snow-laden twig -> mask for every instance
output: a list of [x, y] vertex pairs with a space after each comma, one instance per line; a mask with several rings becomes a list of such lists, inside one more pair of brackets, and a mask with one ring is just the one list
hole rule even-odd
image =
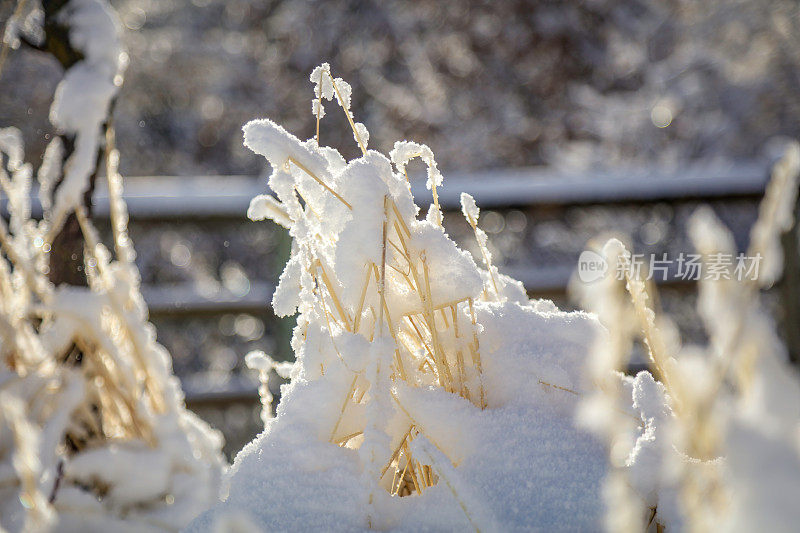
[[75, 147], [66, 164], [63, 179], [56, 192], [52, 208], [49, 212], [50, 232], [51, 240], [58, 233], [66, 217], [89, 187], [90, 178], [95, 170], [98, 148], [102, 140], [102, 126], [108, 116], [110, 104], [122, 83], [122, 75], [127, 65], [127, 56], [121, 44], [120, 33], [121, 24], [116, 13], [105, 0], [71, 0], [62, 11], [64, 23], [69, 29], [69, 44], [81, 53], [83, 58], [68, 69], [56, 90], [50, 112], [50, 120], [61, 133], [74, 137]]
[[[127, 229], [127, 218], [111, 128], [106, 128], [107, 163], [115, 260], [104, 244], [79, 200], [95, 167], [102, 123], [107, 122], [108, 105], [120, 83], [124, 56], [120, 46], [116, 14], [101, 0], [71, 0], [62, 12], [71, 43], [85, 57], [69, 70], [57, 91], [50, 118], [68, 135], [75, 135], [75, 149], [64, 165], [61, 141], [50, 142], [38, 174], [43, 220], [31, 219], [32, 166], [24, 162], [24, 149], [18, 129], [0, 129], [0, 148], [5, 166], [0, 169], [0, 188], [8, 200], [9, 221], [0, 218], [0, 352], [2, 359], [0, 382], [4, 422], [0, 426], [0, 527], [10, 530], [45, 530], [56, 524], [62, 531], [122, 527], [176, 532], [217, 499], [224, 462], [221, 452], [221, 436], [186, 410], [177, 377], [173, 376], [170, 355], [159, 345], [139, 288], [140, 279]], [[76, 215], [86, 252], [81, 270], [86, 286], [54, 285], [49, 279], [52, 237], [67, 214]], [[67, 172], [52, 198], [62, 167]]]

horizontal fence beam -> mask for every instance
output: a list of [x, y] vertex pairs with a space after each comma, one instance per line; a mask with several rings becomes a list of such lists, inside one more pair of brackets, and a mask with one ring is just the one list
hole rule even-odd
[[217, 407], [237, 403], [251, 403], [259, 401], [258, 384], [256, 380], [242, 375], [233, 375], [227, 383], [215, 385], [211, 387], [188, 380], [182, 383], [187, 406], [191, 408], [213, 406]]
[[235, 293], [223, 287], [210, 287], [189, 283], [146, 285], [142, 287], [142, 293], [152, 315], [173, 314], [201, 314], [205, 313], [214, 314], [233, 311], [240, 312], [262, 312], [271, 310], [270, 304], [274, 288], [271, 283], [264, 281], [251, 281], [248, 290], [240, 293]]
[[[271, 302], [274, 286], [266, 281], [251, 281], [250, 289], [244, 294], [235, 294], [223, 288], [218, 288], [214, 290], [204, 289], [192, 283], [148, 285], [142, 286], [142, 293], [152, 315], [215, 314], [230, 312], [271, 312]], [[521, 268], [517, 267], [499, 268], [500, 272], [522, 282], [529, 294], [536, 295], [563, 295], [575, 272], [575, 265], [554, 265]], [[693, 282], [676, 275], [675, 271], [669, 271], [665, 279], [656, 278], [655, 283], [660, 286], [677, 287]]]
[[[439, 201], [445, 209], [459, 209], [461, 192], [470, 192], [480, 207], [493, 208], [550, 205], [558, 206], [634, 202], [678, 201], [762, 195], [768, 176], [768, 165], [748, 162], [721, 166], [692, 166], [676, 170], [652, 169], [622, 169], [598, 172], [569, 172], [537, 167], [467, 173], [449, 173], [439, 191]], [[238, 175], [234, 176], [166, 176], [126, 177], [124, 181], [124, 195], [131, 217], [139, 219], [155, 218], [212, 217], [244, 218], [251, 198], [268, 190], [265, 178]], [[95, 216], [108, 217], [109, 205], [105, 181], [100, 179], [97, 185], [93, 200]], [[423, 178], [412, 178], [412, 191], [419, 204], [427, 203], [431, 193], [425, 189]], [[37, 199], [32, 201], [34, 215], [42, 213]], [[6, 215], [6, 199], [1, 199], [0, 208]]]
[[232, 404], [243, 403], [253, 403], [261, 401], [256, 386], [251, 387], [232, 388], [228, 390], [222, 390], [210, 392], [193, 392], [187, 391], [185, 394], [185, 401], [188, 408], [193, 409], [201, 407], [221, 407]]
[[[492, 171], [464, 174], [452, 174], [438, 191], [440, 204], [446, 209], [459, 209], [461, 192], [471, 193], [480, 207], [491, 208], [548, 205], [578, 205], [606, 203], [674, 201], [762, 195], [768, 178], [767, 166], [750, 163], [725, 167], [691, 167], [676, 171], [631, 170], [588, 174], [569, 173], [536, 168]], [[146, 218], [167, 218], [189, 216], [244, 217], [251, 198], [268, 191], [266, 180], [245, 176], [200, 176], [196, 177], [147, 177], [127, 178], [125, 196], [132, 216]], [[430, 196], [421, 179], [412, 179], [412, 192], [420, 204]], [[102, 186], [96, 193], [97, 212], [102, 215], [107, 212], [108, 201]]]
[[[473, 196], [480, 207], [490, 208], [546, 205], [560, 206], [636, 202], [679, 201], [762, 195], [768, 178], [767, 165], [747, 163], [722, 167], [694, 166], [672, 171], [659, 169], [632, 169], [609, 172], [594, 172], [574, 173], [538, 168], [507, 170], [459, 175], [457, 179], [446, 180], [439, 192], [439, 201], [447, 208], [460, 208], [460, 193], [467, 192]], [[426, 197], [419, 180], [412, 189], [416, 197]]]

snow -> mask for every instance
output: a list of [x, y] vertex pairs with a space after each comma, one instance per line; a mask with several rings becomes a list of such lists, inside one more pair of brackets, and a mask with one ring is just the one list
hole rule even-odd
[[749, 255], [761, 254], [764, 260], [759, 273], [759, 284], [763, 287], [769, 287], [778, 279], [783, 268], [783, 251], [781, 243], [781, 235], [793, 227], [796, 201], [798, 193], [798, 179], [800, 179], [800, 144], [795, 140], [789, 144], [782, 160], [775, 165], [771, 179], [760, 207], [759, 218], [751, 230]]
[[[101, 271], [109, 268], [106, 291], [97, 286], [88, 289], [63, 287], [51, 293], [43, 311], [54, 318], [42, 328], [38, 338], [29, 339], [44, 354], [59, 354], [75, 341], [85, 346], [88, 339], [108, 359], [104, 364], [110, 366], [101, 376], [92, 377], [93, 364], [87, 363], [81, 368], [89, 374], [87, 385], [77, 371], [53, 365], [53, 355], [43, 358], [40, 366], [55, 376], [38, 386], [25, 376], [17, 394], [30, 395], [29, 403], [38, 395], [53, 396], [52, 400], [36, 401], [40, 406], [29, 414], [41, 427], [38, 456], [41, 461], [40, 483], [45, 494], [53, 493], [59, 524], [74, 524], [74, 529], [91, 528], [94, 521], [98, 528], [124, 516], [131, 523], [158, 523], [161, 529], [176, 529], [187, 523], [216, 497], [222, 465], [220, 437], [182, 407], [183, 399], [176, 380], [171, 374], [169, 355], [156, 343], [152, 327], [144, 321], [145, 311], [137, 294], [138, 284], [130, 279], [131, 271], [116, 264], [105, 265], [99, 254]], [[67, 453], [63, 445], [65, 434], [74, 431], [76, 413], [86, 409], [84, 402], [103, 395], [103, 387], [107, 384], [124, 391], [137, 391], [143, 386], [140, 381], [143, 372], [157, 383], [160, 399], [150, 398], [152, 402], [162, 402], [157, 408], [145, 398], [139, 399], [132, 415], [152, 429], [152, 437], [124, 438], [122, 433], [102, 444]], [[92, 516], [81, 516], [81, 510], [94, 500]], [[115, 330], [107, 324], [109, 311], [119, 320]], [[94, 491], [97, 486], [103, 487], [104, 498], [100, 501]], [[57, 469], [63, 469], [63, 480], [56, 484]], [[89, 351], [83, 355], [87, 360], [94, 355]], [[59, 407], [54, 410], [48, 407], [50, 401]], [[164, 500], [167, 494], [174, 505]], [[8, 515], [13, 521], [18, 512]]]
[[269, 373], [275, 366], [275, 362], [267, 355], [261, 351], [252, 351], [245, 356], [245, 360], [247, 367], [257, 371], [260, 383], [258, 391], [262, 406], [261, 417], [262, 421], [266, 424], [272, 416], [272, 404], [273, 398], [269, 386]]
[[[597, 497], [606, 464], [599, 443], [574, 427], [570, 415], [579, 398], [572, 394], [540, 384], [571, 372], [553, 367], [559, 363], [569, 368], [576, 362], [581, 363], [596, 326], [591, 316], [557, 312], [539, 313], [527, 305], [478, 303], [478, 316], [485, 329], [480, 338], [484, 353], [486, 383], [489, 408], [482, 411], [468, 401], [438, 388], [421, 388], [400, 384], [392, 391], [431, 441], [446, 451], [458, 474], [461, 497], [473, 491], [472, 501], [480, 502], [483, 509], [472, 508], [500, 526], [488, 530], [571, 529], [594, 529], [602, 510]], [[220, 513], [235, 511], [247, 514], [254, 523], [267, 524], [274, 530], [295, 529], [363, 530], [364, 488], [357, 457], [352, 450], [317, 440], [312, 429], [339, 407], [320, 381], [296, 380], [283, 388], [277, 418], [237, 456], [230, 474], [231, 491], [226, 502], [194, 523], [188, 531], [205, 531]], [[425, 530], [471, 528], [460, 505], [447, 488], [437, 485], [420, 496], [387, 501], [383, 526], [398, 530]], [[563, 331], [563, 338], [543, 338], [544, 332]], [[341, 376], [337, 391], [347, 387], [347, 378]], [[516, 323], [504, 315], [505, 311], [517, 315]], [[328, 435], [325, 427], [317, 436]], [[507, 368], [517, 371], [509, 376]]]
[[401, 173], [405, 173], [406, 166], [410, 160], [419, 157], [426, 164], [428, 169], [426, 187], [430, 190], [436, 187], [440, 187], [444, 181], [435, 161], [433, 153], [427, 145], [406, 141], [397, 141], [390, 153], [390, 157], [393, 162]]
[[660, 495], [662, 471], [666, 470], [662, 464], [665, 452], [662, 448], [669, 438], [668, 432], [672, 414], [665, 397], [665, 386], [656, 381], [648, 371], [642, 371], [632, 380], [632, 393], [633, 407], [639, 411], [639, 415], [644, 425], [626, 461], [629, 470], [629, 478], [632, 486], [643, 498], [648, 507], [658, 506], [665, 496], [663, 488]]
[[[472, 298], [477, 298], [483, 288], [483, 284], [476, 266], [470, 254], [457, 248], [455, 244], [447, 235], [441, 227], [426, 220], [413, 224], [408, 246], [410, 251], [420, 253], [420, 264], [417, 268], [421, 271], [426, 268], [430, 271], [436, 273], [447, 273], [447, 276], [438, 276], [437, 283], [431, 286], [432, 306], [436, 308], [449, 302]], [[405, 309], [409, 302], [397, 303]], [[417, 309], [415, 301], [414, 305], [413, 309]]]
[[[0, 505], [4, 519], [3, 527], [18, 529], [44, 529], [53, 524], [55, 518], [47, 500], [46, 494], [36, 481], [43, 469], [39, 456], [41, 435], [39, 429], [25, 417], [25, 403], [13, 394], [3, 390], [0, 394], [0, 422], [4, 430], [0, 435], [0, 454], [5, 460], [0, 466], [0, 481], [3, 485], [21, 483], [20, 492], [17, 498], [7, 498]], [[27, 514], [22, 507], [30, 509]], [[11, 454], [11, 462], [7, 461]]]
[[369, 132], [363, 123], [353, 121], [353, 115], [351, 108], [352, 86], [341, 78], [333, 78], [329, 63], [323, 63], [312, 71], [309, 79], [314, 85], [314, 93], [315, 97], [312, 101], [312, 112], [317, 120], [317, 130], [319, 130], [319, 122], [326, 114], [323, 103], [323, 99], [330, 101], [335, 99], [344, 112], [352, 128], [354, 141], [365, 153], [369, 139]]
[[369, 132], [364, 124], [357, 121], [354, 125], [355, 129], [354, 134], [354, 139], [357, 143], [361, 142], [364, 148], [367, 149], [370, 135]]
[[77, 135], [74, 153], [69, 157], [70, 164], [63, 180], [56, 193], [54, 216], [56, 221], [60, 220], [72, 207], [80, 202], [81, 197], [88, 187], [89, 177], [94, 170], [96, 162], [96, 151], [100, 141], [100, 127], [107, 114], [109, 103], [118, 90], [113, 81], [99, 75], [96, 68], [89, 64], [80, 62], [68, 70], [57, 88], [51, 109], [50, 121], [61, 131]]
[[23, 162], [24, 154], [22, 135], [19, 129], [14, 127], [0, 129], [0, 151], [8, 157], [7, 168], [13, 172], [19, 169]]
[[[293, 249], [272, 301], [276, 314], [285, 315], [300, 311], [292, 342], [296, 360], [273, 419], [265, 416], [265, 430], [238, 454], [226, 479], [226, 499], [193, 522], [188, 531], [209, 531], [235, 517], [274, 530], [422, 530], [465, 529], [508, 530], [597, 528], [603, 512], [598, 494], [607, 468], [602, 444], [574, 423], [575, 408], [590, 385], [582, 377], [585, 358], [600, 327], [592, 314], [560, 312], [552, 302], [529, 300], [521, 285], [495, 271], [479, 269], [470, 254], [459, 249], [441, 226], [441, 211], [433, 204], [426, 219], [420, 221], [405, 173], [405, 164], [415, 156], [428, 164], [430, 189], [442, 184], [431, 150], [417, 143], [396, 143], [390, 159], [372, 150], [347, 163], [334, 149], [301, 141], [268, 119], [249, 122], [244, 128], [245, 146], [267, 158], [274, 171], [268, 182], [276, 197], [257, 197], [251, 205], [251, 218], [268, 217], [289, 226]], [[316, 98], [332, 96], [324, 64], [312, 73]], [[247, 356], [266, 384], [271, 362], [262, 353]], [[337, 78], [335, 83], [347, 105], [350, 93]], [[470, 209], [477, 223], [477, 206]]]
[[[10, 368], [0, 371], [0, 525], [10, 529], [161, 531], [188, 527], [189, 531], [327, 530], [484, 531], [575, 530], [707, 529], [791, 531], [800, 519], [795, 502], [800, 491], [800, 380], [757, 294], [781, 276], [780, 235], [791, 227], [800, 158], [797, 144], [776, 168], [748, 248], [767, 257], [762, 278], [755, 282], [701, 281], [698, 309], [710, 338], [707, 346], [682, 347], [675, 327], [653, 309], [654, 298], [645, 283], [630, 275], [623, 284], [609, 276], [583, 289], [584, 305], [598, 314], [560, 311], [550, 300], [530, 300], [519, 282], [496, 271], [474, 197], [461, 193], [462, 212], [475, 233], [485, 269], [447, 236], [437, 195], [442, 179], [430, 147], [407, 141], [397, 142], [389, 157], [366, 149], [370, 132], [350, 112], [352, 88], [323, 64], [312, 72], [317, 118], [323, 117], [322, 99], [337, 99], [364, 154], [350, 162], [315, 138], [303, 142], [267, 118], [244, 126], [244, 145], [267, 159], [274, 170], [267, 183], [274, 193], [255, 196], [247, 213], [252, 220], [270, 219], [289, 229], [293, 249], [272, 300], [276, 315], [299, 314], [292, 341], [296, 362], [277, 365], [265, 352], [249, 352], [245, 363], [259, 374], [264, 431], [240, 452], [222, 482], [221, 437], [187, 411], [167, 353], [156, 341], [139, 288], [139, 274], [127, 250], [126, 217], [118, 176], [110, 177], [117, 257], [114, 261], [76, 201], [93, 169], [101, 125], [119, 84], [123, 62], [115, 16], [98, 0], [77, 0], [67, 16], [74, 17], [70, 39], [87, 57], [67, 72], [52, 106], [52, 122], [78, 138], [53, 206], [48, 197], [61, 165], [62, 145], [51, 144], [39, 173], [46, 221], [59, 221], [74, 207], [86, 239], [88, 288], [54, 287], [47, 282], [41, 225], [30, 219], [31, 165], [26, 164], [18, 130], [0, 130], [0, 150], [9, 157], [0, 182], [9, 199], [10, 222], [0, 221], [6, 261], [0, 263], [0, 333]], [[688, 232], [704, 257], [737, 250], [730, 234], [708, 208], [694, 215]], [[417, 156], [426, 164], [433, 203], [421, 221], [405, 168]], [[650, 371], [624, 376], [635, 336], [650, 353]], [[611, 239], [601, 252], [610, 265], [631, 256], [620, 240]], [[273, 418], [269, 379], [272, 371], [288, 379]], [[62, 365], [73, 345], [81, 349], [82, 365]]]
[[[107, 496], [112, 505], [123, 505], [138, 501], [154, 498], [168, 491], [170, 468], [168, 457], [157, 451], [149, 450], [145, 447], [138, 449], [120, 445], [112, 445], [107, 447], [84, 452], [70, 462], [66, 470], [66, 475], [77, 482], [85, 484], [100, 483], [110, 486], [111, 489]], [[140, 474], [147, 470], [150, 474], [146, 476]]]
[[259, 195], [253, 198], [248, 209], [247, 214], [248, 218], [255, 221], [263, 220], [267, 218], [280, 225], [286, 228], [291, 227], [291, 219], [286, 211], [274, 197], [267, 195]]
[[[716, 431], [721, 433], [718, 453], [725, 457], [726, 490], [731, 499], [730, 514], [712, 515], [705, 520], [721, 520], [731, 531], [745, 531], [763, 527], [776, 531], [792, 531], [798, 517], [797, 507], [790, 503], [800, 492], [800, 442], [797, 437], [800, 426], [800, 378], [795, 367], [788, 365], [786, 353], [772, 322], [764, 311], [753, 284], [738, 284], [725, 280], [701, 283], [698, 307], [709, 334], [712, 355], [729, 357], [730, 378], [735, 388], [718, 399], [722, 416], [716, 422]], [[796, 197], [797, 147], [791, 145], [786, 158], [778, 165], [761, 206], [759, 218], [751, 235], [751, 247], [768, 253], [776, 244], [764, 245], [764, 241], [777, 240], [785, 216], [775, 212], [777, 202]], [[733, 248], [731, 236], [709, 210], [697, 214], [689, 229], [698, 249], [704, 253], [727, 252]], [[766, 272], [767, 286], [780, 274], [780, 262]]]
[[492, 264], [492, 255], [488, 246], [488, 235], [478, 225], [480, 211], [473, 197], [467, 193], [461, 193], [460, 199], [462, 214], [473, 229], [486, 270], [481, 272], [486, 288], [484, 295], [487, 299], [496, 298], [502, 300], [509, 297], [513, 300], [519, 299], [516, 294], [522, 287], [520, 282], [499, 274], [497, 267]]
[[126, 66], [127, 58], [120, 41], [120, 23], [116, 14], [104, 0], [73, 0], [65, 10], [66, 24], [69, 28], [70, 44], [82, 53], [84, 58], [69, 69], [57, 87], [50, 112], [50, 120], [61, 133], [75, 136], [75, 149], [69, 159], [63, 181], [57, 190], [51, 215], [53, 226], [59, 227], [68, 213], [73, 209], [89, 186], [89, 179], [95, 169], [98, 147], [101, 140], [101, 127], [108, 113], [109, 107], [122, 82], [122, 73]]
[[48, 145], [45, 151], [41, 165], [37, 174], [37, 180], [40, 186], [39, 195], [43, 210], [50, 210], [52, 206], [52, 192], [57, 182], [61, 175], [63, 156], [63, 144], [60, 137], [56, 136]]
[[330, 65], [327, 63], [323, 63], [315, 68], [310, 75], [310, 81], [316, 85], [314, 91], [317, 98], [322, 97], [331, 100], [335, 94], [331, 82], [332, 78], [328, 75], [330, 72]]
[[462, 213], [467, 221], [474, 221], [477, 223], [479, 216], [480, 211], [476, 204], [474, 199], [469, 193], [462, 192], [460, 198], [461, 205], [462, 209]]
[[333, 84], [335, 90], [338, 89], [337, 97], [340, 97], [340, 102], [342, 106], [346, 111], [350, 111], [352, 90], [351, 86], [341, 78], [335, 78]]
[[[343, 214], [346, 219], [338, 235], [338, 241], [333, 256], [333, 266], [341, 284], [346, 287], [358, 287], [363, 277], [364, 265], [380, 264], [383, 247], [382, 242], [383, 223], [385, 210], [384, 198], [390, 194], [386, 181], [394, 179], [390, 162], [380, 154], [370, 152], [365, 156], [348, 164], [337, 181], [342, 183], [342, 194], [352, 207], [352, 211]], [[351, 291], [352, 301], [344, 300], [352, 306], [356, 305], [357, 291]], [[381, 178], [376, 180], [376, 175]]]
[[[0, 345], [4, 363], [0, 369], [0, 529], [14, 531], [177, 531], [218, 498], [224, 464], [221, 435], [187, 411], [177, 378], [173, 375], [170, 355], [158, 342], [140, 291], [140, 279], [127, 231], [127, 210], [122, 198], [121, 178], [116, 172], [117, 152], [109, 152], [109, 195], [116, 259], [103, 245], [79, 198], [88, 185], [88, 176], [94, 172], [101, 129], [118, 86], [125, 57], [119, 44], [117, 19], [106, 3], [94, 0], [72, 0], [64, 10], [72, 43], [85, 57], [66, 72], [51, 108], [51, 120], [68, 136], [75, 136], [75, 149], [62, 166], [63, 146], [59, 139], [50, 143], [38, 172], [43, 220], [31, 219], [32, 164], [24, 162], [24, 148], [17, 129], [0, 129], [0, 151], [5, 155], [0, 172], [0, 187], [8, 200], [9, 221], [0, 218], [0, 238], [4, 254], [0, 262]], [[85, 242], [86, 286], [54, 285], [48, 279], [52, 235], [57, 234], [65, 216], [74, 210]], [[52, 201], [51, 192], [62, 168], [67, 172]]]
[[[593, 528], [601, 511], [596, 495], [606, 466], [597, 445], [574, 428], [567, 417], [554, 415], [549, 409], [529, 402], [520, 402], [516, 407], [481, 412], [462, 404], [456, 410], [446, 404], [440, 411], [424, 402], [422, 409], [432, 421], [429, 427], [441, 426], [438, 436], [452, 435], [458, 449], [466, 443], [456, 435], [465, 435], [474, 449], [457, 466], [461, 482], [479, 495], [475, 497], [488, 508], [482, 512], [501, 518], [502, 530]], [[351, 491], [358, 488], [360, 479], [352, 452], [331, 445], [311, 442], [305, 437], [278, 436], [281, 431], [292, 432], [290, 428], [281, 428], [278, 420], [239, 456], [234, 464], [231, 495], [221, 509], [235, 509], [249, 513], [254, 522], [268, 524], [275, 529], [324, 527], [340, 530], [362, 529], [359, 500]], [[419, 498], [396, 500], [389, 510], [395, 517], [390, 527], [405, 530], [469, 527], [458, 502], [437, 486]], [[219, 510], [195, 523], [190, 530], [205, 530], [207, 522]], [[420, 389], [421, 401], [430, 400], [437, 392]], [[316, 457], [317, 463], [298, 463], [301, 457]], [[451, 395], [440, 394], [439, 403], [449, 403]], [[538, 384], [523, 392], [540, 393]], [[454, 426], [464, 431], [454, 434], [447, 430]], [[450, 452], [452, 447], [440, 444]]]
[[69, 35], [70, 43], [73, 47], [81, 51], [84, 57], [83, 62], [93, 67], [107, 75], [116, 75], [125, 65], [126, 61], [120, 39], [121, 23], [116, 13], [107, 2], [100, 0], [70, 0], [65, 13], [70, 31]]
[[13, 49], [18, 48], [21, 42], [21, 36], [30, 40], [31, 42], [39, 44], [43, 41], [44, 35], [42, 26], [44, 14], [39, 0], [31, 0], [27, 2], [17, 3], [11, 16], [6, 22], [2, 42], [3, 43]]
[[[699, 283], [697, 309], [709, 338], [706, 346], [682, 346], [676, 329], [668, 317], [656, 315], [652, 291], [627, 268], [625, 282], [608, 276], [592, 283], [576, 284], [587, 307], [595, 311], [608, 332], [594, 347], [589, 371], [598, 389], [583, 400], [579, 412], [582, 423], [605, 440], [610, 464], [603, 491], [606, 505], [605, 525], [610, 530], [644, 529], [646, 523], [671, 530], [794, 531], [799, 518], [795, 501], [800, 492], [800, 375], [787, 361], [787, 353], [770, 316], [762, 305], [759, 290], [770, 286], [782, 273], [781, 234], [793, 225], [791, 207], [795, 204], [800, 155], [797, 144], [792, 144], [775, 168], [751, 235], [748, 254], [762, 253], [766, 262], [762, 278], [739, 280], [730, 272], [717, 279], [705, 276]], [[697, 252], [705, 258], [704, 269], [719, 255], [734, 257], [737, 249], [732, 235], [709, 207], [698, 209], [690, 220], [689, 233]], [[650, 369], [630, 378], [615, 372], [624, 368], [634, 338], [639, 338], [650, 354]], [[631, 256], [620, 240], [610, 239], [601, 252], [609, 265]]]
[[267, 159], [275, 170], [283, 168], [289, 158], [293, 158], [321, 178], [326, 178], [327, 161], [324, 156], [303, 143], [293, 135], [289, 133], [281, 126], [268, 119], [264, 119], [256, 121], [251, 121], [243, 128], [245, 146]]

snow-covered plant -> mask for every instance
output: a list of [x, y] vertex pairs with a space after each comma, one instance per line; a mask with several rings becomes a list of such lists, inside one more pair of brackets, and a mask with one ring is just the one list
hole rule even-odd
[[43, 14], [39, 0], [18, 0], [11, 15], [5, 23], [2, 38], [0, 42], [0, 77], [2, 74], [4, 65], [10, 51], [19, 47], [21, 43], [21, 38], [36, 42], [43, 40], [42, 20]]
[[[639, 419], [631, 408], [631, 390], [634, 382], [624, 374], [629, 362], [634, 330], [634, 322], [624, 287], [614, 276], [607, 276], [584, 287], [581, 296], [584, 305], [593, 310], [607, 330], [607, 334], [596, 336], [586, 370], [595, 386], [594, 391], [585, 398], [578, 413], [579, 420], [601, 437], [607, 446], [609, 457], [609, 471], [604, 485], [603, 497], [607, 508], [614, 508], [605, 517], [605, 528], [610, 531], [642, 531], [644, 524], [644, 502], [637, 498], [628, 480], [626, 460], [634, 441]], [[614, 265], [627, 259], [629, 255], [620, 241], [612, 239], [602, 248], [602, 255], [607, 264]]]
[[247, 354], [245, 358], [246, 365], [251, 369], [257, 371], [260, 384], [258, 390], [259, 398], [262, 405], [261, 418], [265, 425], [272, 417], [272, 403], [274, 398], [269, 387], [269, 376], [273, 369], [281, 377], [286, 379], [290, 378], [292, 363], [278, 363], [262, 351], [257, 350]]
[[[612, 472], [606, 480], [607, 525], [611, 531], [622, 529], [620, 517], [626, 517], [625, 529], [640, 529], [647, 522], [665, 530], [792, 531], [800, 519], [795, 501], [800, 494], [800, 376], [788, 362], [786, 352], [759, 297], [759, 290], [770, 287], [780, 276], [783, 260], [779, 237], [792, 227], [800, 170], [800, 145], [793, 143], [776, 166], [754, 226], [746, 256], [759, 259], [760, 270], [743, 277], [735, 275], [736, 263], [719, 263], [726, 257], [736, 257], [733, 237], [709, 209], [701, 209], [691, 218], [689, 232], [705, 267], [719, 271], [719, 275], [701, 277], [698, 310], [710, 340], [707, 346], [682, 347], [674, 326], [667, 317], [655, 316], [652, 290], [633, 274], [629, 252], [614, 238], [602, 248], [608, 263], [622, 268], [624, 280], [608, 276], [596, 285], [579, 285], [585, 305], [597, 312], [610, 337], [597, 343], [590, 371], [601, 392], [586, 398], [581, 410], [583, 420], [607, 441]], [[643, 371], [634, 378], [620, 376], [633, 336], [630, 325], [634, 324], [649, 354], [651, 372]], [[625, 391], [623, 411], [633, 408], [640, 423], [632, 439], [630, 422], [620, 415], [619, 390]], [[631, 295], [629, 301], [619, 299], [623, 285]], [[603, 386], [616, 380], [620, 387]]]
[[[273, 169], [268, 184], [274, 194], [254, 197], [247, 215], [254, 220], [270, 219], [288, 229], [292, 239], [291, 255], [271, 302], [277, 315], [300, 313], [291, 340], [296, 359], [274, 419], [265, 412], [266, 430], [237, 456], [231, 471], [227, 500], [195, 522], [191, 530], [207, 530], [243, 513], [264, 530], [308, 529], [345, 530], [372, 528], [479, 530], [543, 528], [584, 529], [598, 523], [601, 506], [595, 497], [605, 469], [603, 451], [594, 439], [573, 426], [573, 409], [584, 387], [580, 369], [598, 325], [589, 314], [560, 312], [549, 300], [529, 300], [520, 282], [499, 274], [492, 264], [474, 199], [462, 196], [463, 212], [477, 236], [486, 269], [479, 268], [468, 253], [460, 250], [443, 229], [436, 188], [443, 182], [430, 147], [398, 141], [388, 157], [367, 148], [367, 129], [352, 120], [350, 88], [323, 64], [310, 75], [315, 86], [313, 111], [318, 124], [324, 113], [322, 101], [335, 99], [346, 114], [362, 156], [348, 162], [335, 149], [318, 145], [319, 133], [304, 143], [268, 119], [253, 121], [244, 126], [244, 145], [267, 159]], [[423, 220], [410, 192], [407, 163], [416, 157], [426, 165], [433, 202]], [[262, 373], [272, 365], [261, 353], [249, 359]]]
[[[111, 99], [120, 85], [124, 64], [117, 18], [106, 2], [99, 0], [71, 0], [59, 19], [69, 30], [69, 43], [83, 55], [59, 83], [51, 111], [51, 121], [74, 144], [66, 161], [61, 136], [53, 138], [37, 175], [43, 216], [38, 220], [31, 216], [32, 164], [24, 162], [24, 149], [19, 129], [0, 129], [0, 189], [7, 202], [9, 221], [0, 217], [0, 485], [0, 528], [12, 531], [70, 530], [75, 531], [177, 531], [217, 498], [223, 465], [220, 435], [185, 409], [180, 385], [172, 373], [170, 355], [156, 341], [139, 288], [140, 279], [127, 229], [127, 213], [109, 129], [105, 144], [115, 257], [101, 242], [81, 200], [89, 188]], [[53, 241], [69, 216], [77, 218], [83, 241], [85, 286], [54, 284], [47, 275], [60, 266], [52, 261]]]

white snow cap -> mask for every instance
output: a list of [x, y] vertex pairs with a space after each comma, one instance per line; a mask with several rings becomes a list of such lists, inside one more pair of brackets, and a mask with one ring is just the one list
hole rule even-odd
[[461, 192], [460, 200], [463, 216], [471, 223], [477, 224], [479, 217], [480, 210], [479, 210], [473, 197], [469, 194], [465, 192]]
[[[314, 85], [314, 91], [315, 99], [312, 100], [312, 112], [319, 120], [325, 116], [325, 109], [322, 101], [323, 99], [331, 101], [335, 98], [344, 111], [348, 118], [352, 119], [351, 105], [352, 87], [346, 81], [341, 78], [333, 78], [331, 72], [329, 63], [323, 63], [312, 71], [309, 79]], [[354, 135], [356, 142], [363, 143], [364, 148], [366, 148], [369, 134], [363, 124], [355, 123], [355, 128]]]
[[369, 132], [364, 124], [360, 122], [355, 123], [354, 139], [357, 143], [361, 143], [365, 149], [367, 149], [370, 136]]
[[89, 178], [94, 170], [100, 138], [100, 128], [107, 115], [111, 101], [116, 94], [122, 82], [122, 74], [127, 64], [127, 55], [123, 50], [120, 37], [121, 24], [116, 14], [104, 0], [71, 0], [65, 9], [71, 45], [83, 54], [84, 58], [69, 69], [57, 87], [50, 111], [50, 121], [62, 132], [76, 136], [75, 149], [66, 166], [67, 171], [56, 195], [52, 216], [54, 225], [59, 225], [70, 210], [80, 203], [80, 198], [88, 188]]
[[288, 229], [291, 225], [292, 221], [285, 207], [276, 199], [269, 195], [258, 195], [251, 200], [247, 213], [247, 217], [252, 220], [257, 221], [263, 220], [268, 218], [274, 222]]
[[427, 165], [428, 169], [426, 186], [430, 191], [434, 187], [438, 187], [442, 185], [442, 176], [435, 161], [433, 153], [427, 145], [406, 141], [397, 141], [390, 153], [390, 157], [400, 173], [405, 173], [406, 166], [410, 160], [418, 157]]
[[282, 168], [290, 158], [295, 160], [319, 176], [327, 176], [328, 162], [323, 154], [302, 142], [279, 125], [268, 119], [249, 121], [244, 127], [244, 145], [256, 153], [265, 157], [274, 169]]

